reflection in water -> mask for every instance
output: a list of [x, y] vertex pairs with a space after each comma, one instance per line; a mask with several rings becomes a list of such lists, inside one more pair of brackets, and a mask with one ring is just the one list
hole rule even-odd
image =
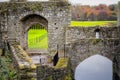
[[88, 58], [82, 62], [78, 65], [75, 71], [75, 80], [112, 80], [112, 75], [113, 77], [112, 72], [113, 74], [112, 67], [112, 61], [111, 61], [105, 57], [98, 55], [94, 55], [96, 56], [93, 56], [89, 58]]

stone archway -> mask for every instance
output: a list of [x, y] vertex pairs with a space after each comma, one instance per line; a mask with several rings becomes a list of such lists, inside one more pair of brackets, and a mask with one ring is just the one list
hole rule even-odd
[[45, 29], [48, 30], [48, 23], [47, 19], [37, 14], [30, 14], [26, 16], [20, 20], [21, 24], [21, 30], [22, 28], [21, 32], [20, 45], [24, 48], [22, 49], [27, 49], [28, 47], [28, 31], [32, 25], [37, 24], [37, 23], [43, 26], [44, 26]]
[[86, 59], [77, 66], [75, 70], [75, 80], [112, 80], [113, 76], [112, 63], [112, 61], [107, 58], [100, 55], [96, 55], [92, 56]]

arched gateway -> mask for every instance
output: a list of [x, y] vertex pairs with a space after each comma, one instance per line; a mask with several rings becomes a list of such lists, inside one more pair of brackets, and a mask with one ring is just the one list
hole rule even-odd
[[21, 35], [21, 40], [20, 44], [24, 49], [33, 48], [38, 48], [43, 49], [44, 48], [45, 50], [45, 47], [44, 47], [39, 47], [43, 45], [44, 46], [44, 44], [46, 44], [46, 50], [48, 46], [48, 41], [43, 41], [42, 45], [41, 42], [41, 41], [43, 38], [47, 38], [48, 24], [47, 18], [46, 20], [44, 17], [43, 17], [39, 15], [35, 14], [31, 14], [26, 16], [23, 18], [22, 18], [20, 22], [21, 22], [21, 26], [23, 34], [22, 32]]
[[[44, 27], [44, 28], [47, 32], [48, 41], [47, 42], [49, 52], [55, 52], [57, 49], [57, 44], [59, 47], [59, 49], [62, 53], [64, 49], [65, 39], [65, 27], [67, 27], [70, 21], [70, 6], [69, 8], [68, 4], [62, 4], [62, 3], [58, 1], [55, 3], [59, 5], [53, 5], [54, 3], [53, 1], [49, 1], [47, 2], [25, 2], [23, 3], [19, 2], [15, 2], [14, 5], [11, 5], [11, 9], [8, 8], [10, 7], [5, 7], [9, 9], [7, 13], [7, 17], [6, 21], [9, 22], [7, 25], [8, 32], [6, 33], [8, 37], [8, 40], [11, 41], [15, 40], [16, 41], [20, 44], [23, 49], [27, 49], [29, 48], [28, 41], [28, 34], [30, 27], [31, 27], [36, 24], [38, 24]], [[12, 4], [12, 2], [10, 3]]]

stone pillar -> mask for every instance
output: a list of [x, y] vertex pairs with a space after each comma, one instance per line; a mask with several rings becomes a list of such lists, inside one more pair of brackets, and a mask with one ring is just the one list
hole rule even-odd
[[118, 16], [117, 21], [117, 25], [120, 26], [120, 0], [118, 3]]

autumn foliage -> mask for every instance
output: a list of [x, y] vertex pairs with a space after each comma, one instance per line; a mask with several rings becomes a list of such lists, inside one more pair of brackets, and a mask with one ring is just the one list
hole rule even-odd
[[114, 4], [108, 6], [104, 4], [99, 4], [98, 6], [94, 6], [84, 5], [74, 5], [70, 8], [72, 8], [72, 20], [85, 21], [98, 21], [113, 20], [117, 20], [117, 6], [118, 5]]

